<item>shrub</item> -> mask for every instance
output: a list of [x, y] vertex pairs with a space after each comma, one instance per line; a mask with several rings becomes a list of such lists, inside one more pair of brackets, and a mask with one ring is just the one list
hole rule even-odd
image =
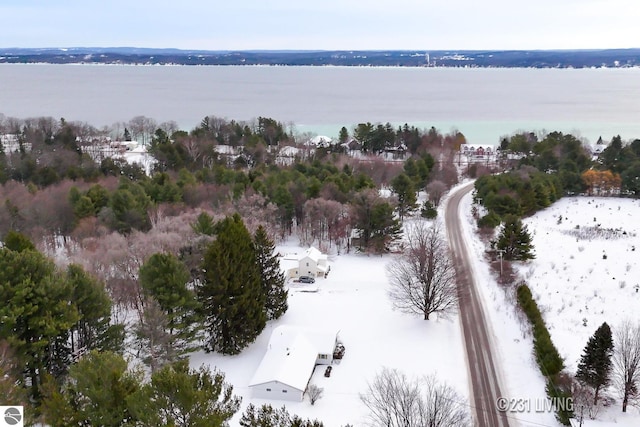
[[478, 226], [481, 227], [487, 227], [494, 228], [500, 225], [501, 221], [500, 217], [495, 212], [491, 212], [489, 213], [478, 220]]
[[[562, 376], [561, 372], [564, 366], [563, 361], [552, 341], [537, 304], [533, 298], [530, 290], [526, 284], [522, 284], [517, 289], [517, 300], [520, 307], [527, 317], [532, 326], [534, 341], [533, 339], [535, 357], [542, 374], [547, 378], [546, 392], [550, 399], [557, 402], [560, 398], [565, 399], [571, 397], [570, 391], [563, 387], [561, 383]], [[573, 415], [569, 407], [558, 406], [556, 414], [558, 421], [565, 425], [569, 425], [569, 418]]]

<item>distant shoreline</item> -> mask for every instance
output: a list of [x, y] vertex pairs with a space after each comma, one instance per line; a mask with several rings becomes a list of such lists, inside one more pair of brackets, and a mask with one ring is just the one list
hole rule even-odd
[[171, 49], [118, 48], [48, 48], [44, 49], [0, 48], [0, 63], [30, 64], [34, 63], [55, 64], [103, 65], [226, 66], [332, 66], [365, 67], [490, 68], [640, 68], [640, 48], [626, 49], [572, 50], [533, 50], [485, 51], [471, 50], [405, 51], [397, 50], [375, 51], [194, 51]]

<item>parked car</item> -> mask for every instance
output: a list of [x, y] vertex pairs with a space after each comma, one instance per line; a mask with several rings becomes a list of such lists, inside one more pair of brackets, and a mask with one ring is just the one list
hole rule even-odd
[[325, 377], [330, 377], [332, 369], [332, 366], [327, 366], [327, 367], [324, 374]]
[[301, 276], [298, 281], [301, 283], [315, 283], [315, 279], [313, 277], [307, 276]]

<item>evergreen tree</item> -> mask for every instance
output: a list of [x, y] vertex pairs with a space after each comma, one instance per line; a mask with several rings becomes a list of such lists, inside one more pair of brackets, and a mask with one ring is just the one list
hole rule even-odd
[[209, 244], [204, 256], [204, 281], [198, 289], [198, 296], [202, 306], [206, 338], [204, 347], [206, 351], [216, 351], [226, 354], [237, 354], [257, 337], [266, 326], [266, 316], [264, 312], [265, 300], [261, 285], [261, 278], [256, 259], [254, 246], [251, 237], [239, 215], [236, 214], [219, 222], [216, 226], [217, 234], [215, 240]]
[[142, 372], [129, 371], [127, 361], [120, 355], [110, 352], [101, 352], [93, 351], [70, 368], [69, 379], [60, 391], [52, 382], [45, 382], [42, 408], [46, 424], [54, 426], [79, 425], [102, 426], [115, 426], [138, 425], [132, 411], [133, 399], [139, 390], [143, 377]]
[[398, 219], [394, 217], [393, 208], [386, 200], [381, 198], [376, 190], [365, 190], [357, 193], [353, 196], [351, 202], [352, 210], [351, 215], [354, 227], [359, 231], [360, 237], [359, 248], [365, 251], [372, 250], [379, 253], [385, 251], [391, 242], [398, 239], [401, 231], [401, 229]]
[[193, 230], [196, 234], [200, 234], [204, 235], [211, 236], [215, 233], [215, 225], [211, 216], [205, 212], [201, 212], [198, 216], [195, 222], [191, 226]]
[[421, 208], [420, 212], [422, 217], [428, 219], [435, 219], [437, 216], [437, 210], [429, 200], [425, 200]]
[[348, 141], [349, 137], [349, 133], [346, 127], [342, 127], [340, 130], [339, 135], [339, 142], [341, 143], [345, 143]]
[[216, 371], [211, 371], [203, 366], [197, 370], [189, 368], [188, 362], [185, 360], [166, 366], [152, 375], [150, 383], [145, 385], [138, 394], [132, 399], [135, 416], [141, 421], [137, 425], [148, 427], [164, 426], [199, 427], [219, 427], [228, 426], [228, 420], [239, 410], [241, 398], [232, 395], [233, 387], [225, 382], [223, 373]]
[[417, 200], [415, 188], [411, 180], [407, 174], [401, 173], [391, 181], [391, 187], [393, 192], [397, 195], [398, 201], [397, 210], [401, 221], [403, 220], [405, 215], [416, 209]]
[[13, 349], [25, 375], [29, 379], [32, 389], [32, 397], [38, 398], [42, 376], [46, 371], [58, 375], [64, 373], [69, 362], [70, 348], [67, 341], [70, 328], [78, 321], [78, 312], [73, 300], [73, 291], [71, 285], [57, 272], [53, 263], [35, 250], [14, 251], [6, 248], [0, 248], [0, 255], [0, 316], [0, 340], [7, 340]]
[[36, 251], [35, 246], [30, 239], [21, 233], [17, 232], [11, 229], [4, 237], [4, 248], [17, 252], [22, 252], [26, 250]]
[[268, 320], [272, 320], [277, 319], [285, 313], [288, 308], [287, 300], [288, 292], [284, 287], [285, 279], [285, 275], [280, 269], [280, 263], [275, 253], [275, 245], [261, 224], [256, 231], [254, 238], [254, 243], [257, 263], [260, 271], [262, 288], [265, 298], [265, 305], [264, 310]]
[[599, 393], [602, 387], [608, 384], [612, 367], [613, 343], [611, 330], [606, 322], [600, 326], [589, 340], [583, 351], [577, 370], [576, 377], [578, 380], [590, 386], [594, 389], [594, 405], [597, 404]]
[[532, 240], [527, 228], [517, 216], [511, 215], [507, 215], [504, 219], [503, 227], [499, 235], [498, 240], [495, 246], [499, 250], [503, 251], [503, 257], [507, 260], [518, 260], [523, 261], [535, 258], [531, 241]]
[[[186, 354], [195, 350], [200, 330], [200, 320], [197, 314], [200, 306], [193, 290], [188, 287], [191, 277], [186, 265], [171, 253], [156, 253], [149, 258], [140, 269], [139, 274], [140, 284], [147, 298], [151, 298], [157, 302], [160, 309], [166, 319], [165, 331], [169, 339], [168, 350], [179, 358]], [[156, 313], [152, 316], [151, 312], [148, 321], [159, 319]], [[146, 323], [152, 323], [156, 326], [160, 323], [156, 321]]]
[[111, 325], [111, 300], [102, 283], [91, 276], [79, 265], [72, 264], [67, 268], [66, 279], [73, 289], [73, 300], [78, 310], [79, 320], [72, 329], [71, 337], [72, 351], [96, 349], [100, 351], [106, 351], [121, 352], [124, 339], [124, 325]]
[[371, 225], [372, 229], [371, 238], [371, 243], [374, 250], [378, 253], [382, 253], [389, 249], [389, 245], [393, 242], [399, 239], [401, 232], [401, 227], [399, 221], [393, 216], [393, 208], [388, 202], [382, 202], [373, 206], [371, 213]]
[[323, 427], [323, 423], [317, 420], [304, 420], [295, 415], [292, 417], [284, 406], [278, 410], [267, 404], [263, 404], [260, 408], [256, 408], [253, 404], [250, 404], [242, 415], [239, 423], [241, 427]]

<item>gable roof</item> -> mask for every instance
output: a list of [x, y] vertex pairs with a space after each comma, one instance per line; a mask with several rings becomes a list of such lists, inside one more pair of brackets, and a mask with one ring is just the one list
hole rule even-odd
[[254, 386], [276, 381], [297, 389], [304, 392], [314, 369], [318, 351], [300, 330], [283, 326], [279, 326], [272, 331], [267, 350], [248, 386]]
[[301, 255], [299, 259], [301, 260], [308, 257], [317, 263], [320, 260], [324, 260], [328, 259], [326, 254], [322, 254], [319, 250], [314, 247], [310, 247]]

